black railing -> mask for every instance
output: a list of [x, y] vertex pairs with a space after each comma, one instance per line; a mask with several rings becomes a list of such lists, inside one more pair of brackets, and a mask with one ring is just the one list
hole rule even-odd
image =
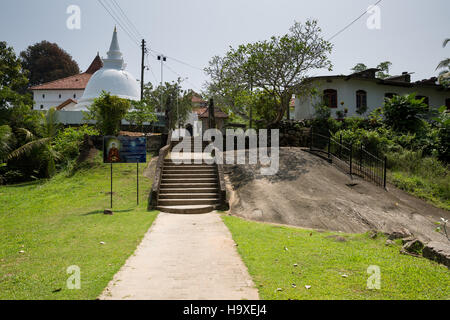
[[386, 157], [381, 159], [367, 151], [362, 144], [355, 145], [351, 144], [349, 145], [343, 142], [341, 137], [339, 138], [339, 142], [332, 138], [330, 134], [325, 135], [315, 132], [311, 128], [310, 135], [310, 151], [312, 152], [319, 153], [327, 158], [332, 163], [351, 175], [357, 175], [386, 189]]

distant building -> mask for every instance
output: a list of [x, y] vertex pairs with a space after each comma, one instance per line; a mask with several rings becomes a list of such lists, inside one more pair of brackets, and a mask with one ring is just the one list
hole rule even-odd
[[82, 111], [87, 111], [89, 106], [92, 104], [95, 98], [99, 97], [103, 90], [119, 97], [131, 100], [140, 100], [140, 91], [139, 86], [135, 78], [129, 72], [125, 71], [126, 64], [124, 62], [122, 54], [120, 50], [116, 27], [113, 33], [111, 44], [106, 58], [100, 58], [98, 53], [87, 70], [83, 73], [35, 86], [31, 88], [33, 94], [35, 110], [47, 110], [54, 106], [59, 112], [60, 121], [66, 124], [77, 124], [84, 123]]
[[319, 94], [314, 96], [308, 95], [297, 95], [295, 99], [295, 119], [300, 120], [313, 118], [315, 111], [314, 106], [320, 103], [323, 98], [323, 103], [332, 109], [332, 116], [337, 117], [336, 112], [339, 110], [343, 112], [347, 109], [346, 117], [358, 115], [357, 109], [368, 107], [365, 116], [375, 109], [382, 106], [386, 97], [391, 97], [394, 95], [404, 95], [412, 93], [416, 93], [418, 98], [424, 98], [424, 102], [435, 109], [445, 105], [450, 109], [450, 91], [437, 83], [437, 78], [433, 78], [415, 82], [411, 82], [411, 77], [409, 73], [405, 72], [398, 76], [394, 76], [384, 79], [376, 78], [376, 73], [379, 69], [369, 69], [364, 71], [346, 75], [322, 76], [307, 78], [305, 83], [316, 89]]

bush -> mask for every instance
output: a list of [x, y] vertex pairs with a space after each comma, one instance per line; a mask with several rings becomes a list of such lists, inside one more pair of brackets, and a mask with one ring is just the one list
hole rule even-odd
[[402, 96], [395, 95], [390, 99], [386, 99], [383, 108], [384, 119], [385, 124], [393, 129], [393, 130], [401, 132], [409, 132], [413, 133], [416, 132], [422, 128], [425, 122], [423, 118], [428, 112], [428, 106], [423, 101], [423, 99], [417, 100], [414, 93], [413, 94]]
[[79, 149], [83, 141], [84, 135], [98, 135], [98, 132], [95, 128], [84, 125], [78, 128], [70, 127], [65, 129], [59, 132], [54, 140], [53, 145], [55, 151], [59, 153], [61, 157], [61, 161], [65, 164], [78, 157], [79, 153]]

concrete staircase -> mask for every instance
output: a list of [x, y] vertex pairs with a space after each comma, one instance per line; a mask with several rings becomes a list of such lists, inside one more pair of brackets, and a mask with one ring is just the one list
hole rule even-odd
[[170, 159], [165, 159], [163, 169], [157, 204], [157, 209], [164, 212], [186, 214], [203, 213], [212, 212], [220, 202], [219, 196], [217, 166], [214, 164], [176, 164]]

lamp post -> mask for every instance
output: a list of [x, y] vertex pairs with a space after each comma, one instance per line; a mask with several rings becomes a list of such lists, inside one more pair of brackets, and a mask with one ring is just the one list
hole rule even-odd
[[158, 55], [157, 58], [161, 63], [161, 89], [160, 106], [162, 112], [163, 104], [163, 61], [164, 63], [167, 59], [167, 57], [161, 54], [162, 55]]

